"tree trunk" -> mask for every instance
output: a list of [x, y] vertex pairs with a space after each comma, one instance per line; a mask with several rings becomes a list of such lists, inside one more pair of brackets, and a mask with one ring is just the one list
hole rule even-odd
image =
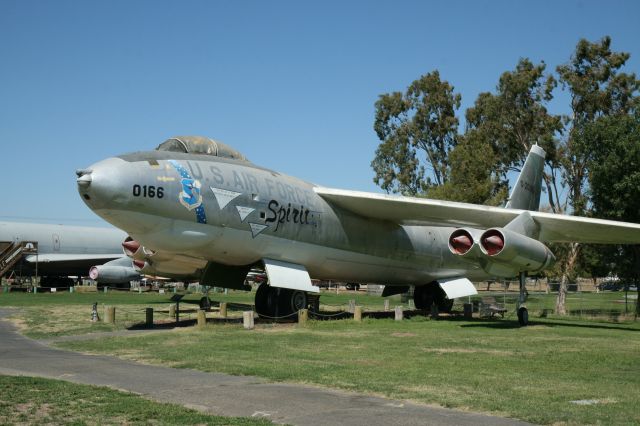
[[568, 286], [569, 277], [571, 276], [576, 264], [579, 252], [579, 243], [572, 243], [567, 258], [563, 272], [559, 288], [556, 302], [555, 313], [559, 315], [567, 315], [566, 304], [566, 297]]

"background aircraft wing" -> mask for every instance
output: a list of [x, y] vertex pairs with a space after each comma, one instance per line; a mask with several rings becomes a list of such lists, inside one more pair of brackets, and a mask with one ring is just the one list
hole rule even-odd
[[125, 257], [124, 254], [59, 254], [52, 253], [48, 254], [32, 255], [26, 257], [26, 261], [31, 263], [40, 262], [74, 262], [103, 263], [107, 261]]
[[86, 275], [91, 267], [97, 265], [101, 265], [111, 260], [124, 257], [124, 254], [71, 254], [54, 253], [50, 254], [30, 255], [24, 258], [34, 268], [37, 262], [39, 272], [46, 275], [51, 274], [56, 274], [64, 276], [73, 275]]
[[[482, 229], [505, 226], [523, 212], [523, 210], [512, 209], [429, 199], [316, 187], [315, 192], [329, 203], [364, 217], [395, 222], [399, 224], [462, 227], [470, 227]], [[640, 244], [640, 224], [604, 220], [531, 211], [531, 216], [540, 227], [540, 240], [548, 242], [567, 242], [621, 244]]]

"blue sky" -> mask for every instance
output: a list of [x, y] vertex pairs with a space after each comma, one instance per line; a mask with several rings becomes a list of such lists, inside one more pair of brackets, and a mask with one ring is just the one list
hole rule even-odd
[[[98, 225], [103, 222], [84, 205], [77, 194], [74, 171], [106, 157], [126, 152], [151, 149], [170, 136], [188, 134], [208, 136], [230, 144], [256, 163], [325, 186], [377, 192], [370, 163], [379, 142], [373, 130], [374, 104], [380, 94], [404, 90], [416, 78], [435, 69], [462, 95], [461, 117], [481, 91], [493, 91], [501, 73], [513, 69], [521, 56], [536, 62], [544, 60], [550, 70], [567, 61], [580, 37], [595, 41], [610, 34], [614, 50], [632, 53], [624, 71], [640, 74], [640, 2], [632, 1], [388, 1], [384, 2], [216, 1], [54, 1], [0, 0], [0, 138], [2, 171], [0, 220], [29, 220]], [[559, 93], [551, 111], [568, 113], [566, 97]]]

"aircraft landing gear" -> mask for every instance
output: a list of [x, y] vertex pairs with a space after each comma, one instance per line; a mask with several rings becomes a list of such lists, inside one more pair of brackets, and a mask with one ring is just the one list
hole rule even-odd
[[528, 311], [526, 307], [520, 307], [517, 312], [518, 320], [521, 326], [524, 326], [528, 325]]
[[521, 326], [526, 326], [529, 324], [528, 313], [526, 306], [522, 306], [526, 303], [527, 296], [526, 285], [526, 272], [520, 272], [519, 277], [519, 288], [520, 292], [518, 302], [517, 311], [518, 321]]
[[209, 291], [209, 287], [205, 285], [205, 295], [200, 299], [199, 303], [200, 309], [207, 310], [211, 308], [211, 300], [210, 300], [208, 295]]
[[453, 300], [447, 298], [445, 292], [440, 287], [438, 283], [434, 281], [426, 285], [414, 287], [414, 302], [417, 309], [429, 311], [431, 307], [435, 302], [439, 312], [450, 312], [453, 306]]
[[211, 300], [207, 297], [209, 296], [205, 296], [201, 298], [199, 302], [199, 305], [201, 309], [206, 310], [211, 308]]
[[273, 287], [263, 283], [258, 288], [255, 298], [255, 308], [259, 316], [273, 319], [280, 318], [291, 317], [301, 309], [307, 308], [309, 301], [307, 293], [303, 291]]
[[306, 292], [297, 290], [285, 289], [280, 289], [279, 303], [280, 311], [280, 316], [289, 316], [293, 314], [298, 312], [299, 310], [307, 308], [307, 296]]

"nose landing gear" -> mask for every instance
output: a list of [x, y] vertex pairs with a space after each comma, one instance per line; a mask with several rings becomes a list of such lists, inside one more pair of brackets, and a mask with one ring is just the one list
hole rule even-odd
[[526, 285], [526, 272], [520, 272], [519, 277], [519, 288], [520, 292], [518, 302], [517, 311], [518, 321], [521, 326], [526, 326], [529, 324], [528, 313], [527, 307], [523, 305], [526, 303], [527, 296]]

